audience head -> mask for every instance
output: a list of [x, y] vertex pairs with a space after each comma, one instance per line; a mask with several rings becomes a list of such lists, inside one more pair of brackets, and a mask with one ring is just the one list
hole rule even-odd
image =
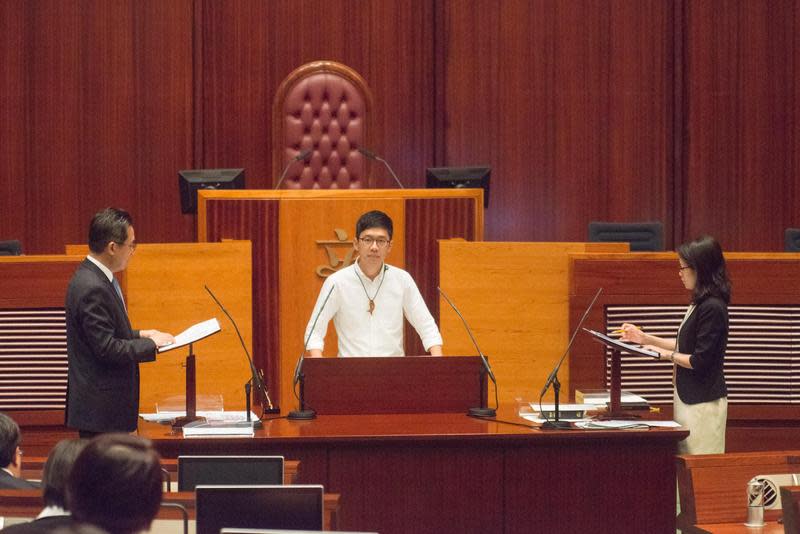
[[119, 244], [125, 243], [128, 237], [128, 228], [132, 226], [133, 222], [132, 218], [128, 212], [117, 208], [110, 207], [97, 212], [94, 216], [90, 224], [89, 230], [88, 243], [91, 251], [98, 254], [102, 253], [111, 242]]
[[67, 506], [76, 520], [94, 525], [112, 534], [130, 534], [148, 529], [158, 511], [162, 496], [162, 476], [159, 456], [147, 440], [125, 434], [103, 434], [90, 441], [76, 459], [67, 481]]
[[51, 451], [43, 468], [42, 479], [43, 498], [46, 506], [57, 506], [63, 509], [67, 509], [66, 496], [66, 485], [73, 465], [79, 454], [87, 444], [89, 440], [76, 439], [69, 439], [58, 442]]
[[21, 434], [19, 426], [13, 419], [0, 412], [0, 468], [5, 468], [10, 470], [15, 476], [20, 477], [21, 458], [22, 452], [20, 448], [21, 438]]
[[363, 231], [374, 228], [381, 228], [386, 230], [388, 234], [389, 240], [391, 240], [393, 235], [393, 223], [391, 218], [386, 213], [376, 210], [372, 210], [361, 215], [356, 224], [356, 233], [355, 238], [359, 238]]
[[711, 236], [705, 235], [679, 246], [677, 251], [680, 258], [692, 271], [696, 278], [693, 285], [693, 302], [697, 303], [710, 296], [714, 296], [720, 298], [726, 302], [730, 302], [731, 284], [726, 271], [726, 264], [720, 244]]

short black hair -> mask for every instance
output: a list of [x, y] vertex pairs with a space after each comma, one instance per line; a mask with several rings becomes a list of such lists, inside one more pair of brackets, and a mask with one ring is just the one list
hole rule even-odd
[[393, 234], [393, 223], [391, 218], [384, 212], [377, 210], [372, 210], [361, 215], [356, 224], [356, 238], [360, 237], [361, 233], [367, 229], [376, 228], [381, 228], [386, 230], [391, 241]]
[[21, 441], [21, 433], [18, 424], [10, 417], [0, 412], [0, 467], [8, 467], [14, 460], [16, 455], [16, 451]]
[[91, 251], [95, 253], [102, 253], [109, 242], [125, 243], [127, 239], [128, 228], [133, 225], [133, 219], [127, 211], [117, 208], [110, 207], [97, 212], [91, 220], [89, 228], [88, 243]]
[[678, 255], [685, 261], [687, 265], [695, 271], [697, 279], [693, 293], [692, 301], [696, 304], [710, 296], [715, 296], [729, 304], [731, 293], [731, 282], [728, 277], [726, 269], [726, 264], [720, 244], [712, 236], [704, 235], [696, 239], [682, 244], [677, 248]]
[[103, 434], [90, 441], [77, 458], [69, 475], [67, 485], [67, 502], [69, 510], [76, 519], [99, 527], [111, 534], [132, 534], [149, 528], [158, 511], [162, 496], [162, 475], [159, 455], [148, 440], [126, 434]]
[[58, 506], [64, 509], [68, 509], [66, 498], [66, 489], [67, 481], [73, 465], [78, 456], [88, 443], [86, 439], [64, 439], [57, 443], [50, 452], [43, 469], [42, 478], [43, 499], [46, 506]]

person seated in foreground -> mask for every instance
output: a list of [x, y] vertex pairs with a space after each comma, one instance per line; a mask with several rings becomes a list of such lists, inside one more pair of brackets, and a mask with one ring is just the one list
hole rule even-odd
[[22, 438], [19, 426], [13, 419], [0, 412], [0, 489], [38, 489], [39, 485], [21, 478], [22, 460], [23, 451], [20, 446]]
[[5, 534], [31, 534], [51, 532], [60, 527], [71, 527], [75, 523], [68, 509], [66, 502], [66, 483], [76, 458], [89, 441], [78, 439], [68, 439], [61, 441], [52, 449], [44, 466], [42, 476], [42, 488], [45, 507], [35, 520], [11, 526], [1, 531]]
[[162, 475], [160, 458], [149, 441], [132, 435], [111, 433], [101, 435], [91, 440], [77, 458], [67, 481], [67, 505], [73, 516], [79, 522], [91, 524], [111, 534], [132, 534], [148, 530], [159, 509], [162, 497]]

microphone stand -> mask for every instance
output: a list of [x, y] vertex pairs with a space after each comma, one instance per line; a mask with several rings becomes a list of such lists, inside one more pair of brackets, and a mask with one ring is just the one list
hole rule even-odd
[[483, 365], [483, 375], [488, 374], [494, 385], [496, 401], [496, 407], [492, 408], [485, 406], [469, 408], [467, 415], [479, 417], [496, 417], [496, 410], [499, 406], [497, 382], [487, 359], [480, 349], [466, 321], [458, 309], [441, 288], [437, 286], [437, 289], [461, 320], [477, 351]]
[[[249, 353], [236, 323], [226, 309], [207, 286], [205, 284], [204, 287], [211, 297], [231, 322], [236, 332], [247, 359], [251, 372], [251, 376], [245, 385], [246, 401], [246, 419], [249, 423], [252, 419], [251, 414], [251, 389], [255, 387], [257, 399], [262, 408], [262, 416], [265, 414], [276, 414], [280, 413], [280, 408], [272, 404], [269, 393], [263, 380], [263, 374], [257, 370]], [[254, 428], [260, 428], [261, 423], [260, 419], [254, 423]]]
[[276, 186], [275, 186], [274, 190], [278, 190], [282, 184], [288, 172], [292, 165], [296, 162], [305, 160], [312, 152], [310, 149], [303, 149], [300, 153], [293, 157], [285, 167], [284, 167]]
[[401, 189], [406, 189], [387, 161], [369, 150], [364, 148], [357, 148], [358, 151], [369, 159], [378, 161], [382, 163], [387, 169], [397, 184]]
[[554, 398], [555, 417], [553, 421], [548, 420], [543, 423], [541, 428], [549, 430], [556, 429], [569, 429], [573, 427], [570, 422], [560, 421], [560, 412], [559, 405], [560, 389], [561, 385], [558, 379], [558, 372], [575, 339], [577, 334], [587, 317], [594, 304], [602, 291], [600, 287], [584, 313], [573, 333], [564, 353], [548, 377], [541, 392], [539, 401], [540, 407], [540, 412], [544, 415], [541, 409], [541, 401], [551, 384], [553, 386]]
[[299, 402], [298, 410], [293, 410], [287, 413], [287, 419], [292, 420], [310, 420], [316, 418], [316, 412], [311, 409], [306, 409], [304, 395], [304, 373], [302, 372], [303, 364], [309, 341], [319, 318], [327, 302], [336, 286], [334, 284], [328, 293], [315, 317], [304, 344], [303, 349], [298, 359], [294, 373], [293, 384], [293, 388], [297, 388], [299, 383], [299, 395], [295, 392]]

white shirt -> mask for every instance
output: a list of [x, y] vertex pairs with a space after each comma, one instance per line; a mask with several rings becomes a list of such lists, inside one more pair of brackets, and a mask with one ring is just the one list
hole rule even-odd
[[[403, 319], [404, 315], [420, 336], [426, 352], [430, 347], [442, 344], [442, 337], [412, 277], [404, 270], [384, 264], [384, 270], [372, 281], [363, 273], [357, 263], [337, 271], [325, 280], [310, 320], [305, 331], [304, 339], [309, 338], [307, 350], [324, 349], [324, 339], [329, 321], [333, 318], [338, 338], [338, 356], [403, 356]], [[330, 291], [330, 296], [316, 323], [313, 333], [309, 336], [313, 322]], [[373, 298], [375, 305], [373, 313], [369, 314], [369, 297]]]
[[113, 274], [110, 269], [101, 262], [95, 258], [90, 255], [87, 255], [87, 259], [99, 267], [101, 271], [105, 274], [109, 281], [109, 282], [113, 282]]

